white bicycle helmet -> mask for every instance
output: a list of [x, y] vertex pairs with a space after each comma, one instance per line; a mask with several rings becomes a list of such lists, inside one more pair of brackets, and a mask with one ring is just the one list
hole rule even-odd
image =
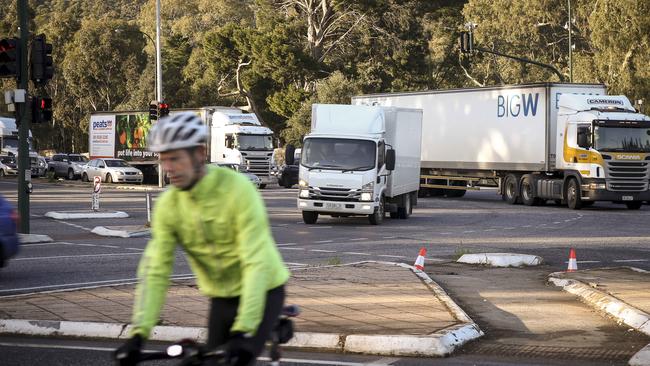
[[164, 152], [173, 150], [190, 148], [200, 146], [206, 143], [207, 135], [207, 129], [198, 115], [191, 112], [183, 112], [173, 115], [164, 117], [153, 126], [148, 136], [148, 149], [153, 152]]

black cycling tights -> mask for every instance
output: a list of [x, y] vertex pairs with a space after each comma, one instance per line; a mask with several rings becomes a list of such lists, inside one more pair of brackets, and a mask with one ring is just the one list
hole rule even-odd
[[[208, 339], [207, 346], [213, 348], [225, 344], [228, 340], [231, 328], [236, 317], [239, 303], [239, 297], [234, 298], [212, 298], [209, 320], [208, 331]], [[285, 297], [285, 290], [283, 285], [267, 292], [267, 295], [263, 318], [255, 336], [250, 339], [250, 349], [254, 350], [256, 356], [249, 362], [237, 366], [242, 366], [255, 365], [255, 359], [263, 350], [266, 342], [270, 337], [271, 332], [277, 321], [281, 313]]]

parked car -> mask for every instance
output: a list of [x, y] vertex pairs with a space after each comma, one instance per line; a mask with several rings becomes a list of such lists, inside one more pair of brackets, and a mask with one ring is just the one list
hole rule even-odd
[[77, 154], [56, 154], [51, 157], [48, 166], [48, 171], [53, 172], [55, 177], [64, 177], [67, 179], [72, 180], [82, 176], [83, 171], [82, 166], [86, 164], [88, 160], [85, 156]]
[[8, 260], [16, 255], [19, 250], [19, 241], [17, 231], [18, 216], [16, 211], [12, 205], [3, 197], [0, 194], [0, 267], [6, 266]]
[[214, 165], [231, 169], [239, 172], [246, 176], [257, 188], [259, 188], [261, 184], [261, 179], [257, 176], [256, 175], [244, 170], [242, 170], [240, 166], [236, 164], [222, 163], [213, 163], [213, 166]]
[[121, 159], [107, 158], [103, 158], [99, 159], [93, 159], [84, 166], [82, 174], [82, 181], [90, 181], [96, 176], [101, 177], [101, 182], [114, 183], [136, 183], [141, 184], [143, 181], [143, 173], [138, 169], [130, 165], [125, 161]]
[[47, 171], [48, 165], [44, 157], [41, 156], [34, 153], [30, 153], [30, 159], [31, 175], [39, 177], [45, 176]]
[[17, 169], [17, 162], [14, 156], [1, 155], [3, 156], [0, 156], [0, 177], [8, 175], [17, 175], [18, 170]]

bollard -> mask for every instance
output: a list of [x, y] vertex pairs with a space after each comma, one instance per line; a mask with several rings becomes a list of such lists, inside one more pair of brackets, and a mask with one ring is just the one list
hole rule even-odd
[[91, 205], [91, 209], [96, 212], [97, 211], [99, 211], [99, 197], [101, 190], [101, 177], [97, 176], [96, 175], [93, 179], [93, 189]]
[[151, 195], [152, 194], [148, 193], [146, 195], [146, 201], [147, 219], [147, 225], [145, 226], [150, 226], [151, 222]]

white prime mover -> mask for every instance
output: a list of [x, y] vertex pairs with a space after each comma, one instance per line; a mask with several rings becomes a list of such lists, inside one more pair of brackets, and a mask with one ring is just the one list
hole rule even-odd
[[435, 195], [462, 196], [466, 190], [490, 182], [499, 187], [504, 199], [512, 204], [521, 202], [527, 205], [541, 204], [549, 200], [568, 204], [569, 208], [577, 209], [597, 201], [609, 201], [626, 204], [629, 209], [639, 209], [644, 201], [650, 200], [650, 118], [636, 111], [625, 96], [606, 96], [605, 86], [598, 84], [539, 83], [526, 85], [404, 93], [381, 94], [353, 97], [352, 104], [419, 108], [423, 109], [422, 150], [421, 160], [423, 184], [420, 191]]
[[357, 215], [367, 215], [371, 224], [381, 224], [386, 212], [390, 212], [391, 218], [408, 218], [412, 211], [412, 206], [416, 204], [420, 170], [420, 141], [412, 136], [420, 136], [422, 124], [422, 110], [405, 108], [314, 104], [312, 108], [311, 132], [304, 138], [299, 173], [299, 197], [297, 203], [305, 223], [315, 224], [320, 214], [341, 217]]

